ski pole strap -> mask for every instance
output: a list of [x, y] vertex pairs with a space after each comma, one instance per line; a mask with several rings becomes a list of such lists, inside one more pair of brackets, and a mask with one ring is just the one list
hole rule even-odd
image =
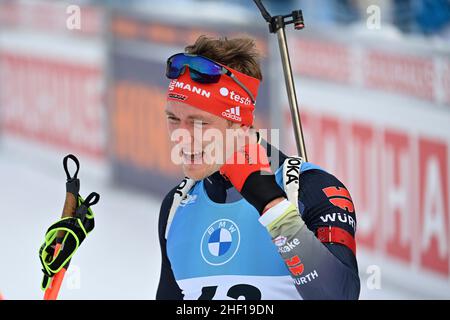
[[[87, 218], [88, 219], [93, 219], [94, 215], [90, 207], [98, 203], [100, 196], [98, 193], [94, 192], [88, 195], [88, 197], [84, 201], [79, 195], [78, 200], [78, 205], [75, 213], [75, 217], [77, 217], [81, 219]], [[93, 225], [92, 227], [91, 231], [93, 229]]]
[[[43, 268], [44, 276], [42, 283], [42, 289], [45, 290], [48, 286], [52, 277], [68, 264], [75, 253], [87, 236], [94, 228], [94, 214], [90, 207], [98, 202], [100, 197], [97, 193], [93, 192], [84, 201], [79, 195], [77, 209], [74, 217], [66, 217], [61, 219], [49, 227], [45, 236], [45, 241], [40, 248], [39, 255], [41, 263]], [[57, 235], [60, 230], [64, 232], [64, 238], [58, 238]], [[60, 244], [60, 249], [54, 257], [56, 245]]]
[[[79, 161], [74, 155], [70, 154], [63, 158], [63, 165], [67, 178], [67, 180], [76, 179], [79, 171], [80, 165]], [[76, 171], [72, 178], [69, 171], [68, 168], [68, 160], [70, 159], [75, 163], [76, 167]]]
[[[77, 199], [78, 195], [80, 188], [80, 182], [77, 176], [80, 168], [80, 164], [78, 159], [74, 156], [74, 155], [70, 154], [63, 158], [63, 167], [66, 174], [67, 179], [66, 186], [66, 191], [73, 194]], [[73, 161], [75, 163], [76, 169], [75, 174], [72, 176], [69, 171], [68, 166], [68, 161], [69, 159]]]

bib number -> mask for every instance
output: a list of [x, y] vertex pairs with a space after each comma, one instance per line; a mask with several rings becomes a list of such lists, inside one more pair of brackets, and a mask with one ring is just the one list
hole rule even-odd
[[[261, 300], [261, 291], [257, 288], [253, 286], [246, 284], [238, 284], [233, 286], [228, 290], [227, 295], [229, 297], [237, 300], [242, 297], [246, 300]], [[202, 293], [198, 300], [213, 300], [217, 290], [218, 286], [208, 286], [202, 288]]]

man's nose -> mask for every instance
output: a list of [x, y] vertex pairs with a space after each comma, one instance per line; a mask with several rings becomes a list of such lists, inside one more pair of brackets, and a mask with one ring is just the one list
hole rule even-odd
[[194, 129], [194, 125], [191, 123], [187, 123], [181, 122], [179, 128], [177, 129], [183, 130], [183, 134], [177, 139], [176, 143], [181, 144], [183, 148], [186, 147], [186, 150], [192, 149], [193, 150], [201, 150], [202, 146], [202, 139], [203, 139], [201, 131]]

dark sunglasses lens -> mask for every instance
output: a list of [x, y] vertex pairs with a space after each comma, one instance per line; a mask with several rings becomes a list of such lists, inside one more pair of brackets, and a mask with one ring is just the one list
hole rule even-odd
[[178, 78], [181, 72], [181, 69], [175, 68], [167, 64], [166, 71], [166, 77], [170, 79], [174, 79]]
[[192, 57], [192, 58], [189, 64], [190, 68], [191, 68], [202, 74], [212, 76], [219, 76], [220, 78], [222, 68], [221, 67], [221, 66], [209, 60], [202, 57], [196, 56], [197, 57]]
[[195, 69], [194, 68], [190, 68], [190, 73], [191, 79], [197, 82], [202, 83], [217, 83], [219, 80], [221, 75], [220, 74], [216, 75], [211, 75], [199, 72]]
[[221, 75], [222, 67], [214, 62], [199, 56], [187, 56], [183, 54], [178, 54], [173, 56], [168, 60], [166, 68], [166, 76], [170, 79], [175, 79], [179, 77], [182, 72], [183, 68], [187, 65], [189, 66], [190, 73], [192, 80], [201, 83], [215, 83], [219, 81]]
[[166, 76], [170, 79], [175, 79], [179, 77], [184, 66], [187, 62], [186, 56], [182, 55], [178, 54], [178, 55], [173, 56], [167, 61], [166, 70]]

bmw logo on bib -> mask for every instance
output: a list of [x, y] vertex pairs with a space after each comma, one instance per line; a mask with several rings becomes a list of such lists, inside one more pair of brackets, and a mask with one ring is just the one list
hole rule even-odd
[[240, 234], [238, 226], [232, 221], [228, 219], [222, 219], [214, 222], [204, 232], [201, 242], [201, 254], [205, 262], [215, 266], [222, 265], [230, 261], [234, 256], [238, 250], [240, 242]]

